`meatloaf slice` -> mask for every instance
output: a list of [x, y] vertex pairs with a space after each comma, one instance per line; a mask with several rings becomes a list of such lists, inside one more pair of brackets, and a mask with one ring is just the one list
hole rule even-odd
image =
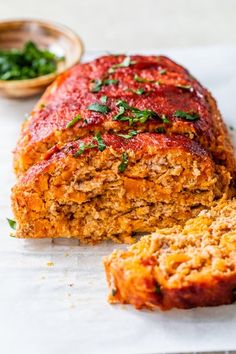
[[226, 166], [229, 171], [235, 171], [235, 164], [232, 147], [229, 141], [227, 132], [215, 102], [210, 93], [197, 82], [184, 68], [164, 56], [120, 56], [105, 56], [88, 63], [78, 65], [59, 77], [47, 90], [23, 126], [21, 136], [15, 151], [14, 164], [17, 175], [21, 174], [40, 159], [47, 150], [59, 142], [66, 142], [95, 134], [98, 130], [102, 133], [115, 133], [132, 129], [147, 132], [161, 131], [167, 134], [179, 134], [184, 135], [197, 142], [207, 150], [211, 152], [215, 161]]
[[230, 179], [230, 175], [224, 166], [215, 165], [208, 153], [194, 141], [183, 136], [174, 136], [168, 137], [162, 134], [146, 133], [141, 133], [130, 139], [108, 134], [102, 136], [98, 135], [69, 143], [61, 147], [56, 145], [46, 156], [45, 160], [36, 164], [28, 170], [13, 189], [12, 199], [14, 212], [18, 224], [16, 237], [75, 237], [84, 242], [96, 243], [102, 240], [111, 238], [118, 241], [132, 241], [131, 235], [138, 232], [149, 232], [155, 230], [157, 226], [164, 227], [182, 222], [199, 213], [203, 208], [210, 207], [215, 200], [227, 195]]
[[221, 203], [210, 211], [202, 211], [199, 216], [188, 221], [183, 227], [179, 226], [163, 229], [158, 229], [154, 234], [144, 237], [126, 251], [115, 251], [108, 257], [104, 259], [106, 273], [110, 289], [109, 302], [114, 303], [130, 303], [138, 309], [144, 307], [152, 309], [159, 307], [163, 310], [174, 308], [190, 308], [200, 306], [213, 306], [231, 303], [236, 300], [236, 199]]

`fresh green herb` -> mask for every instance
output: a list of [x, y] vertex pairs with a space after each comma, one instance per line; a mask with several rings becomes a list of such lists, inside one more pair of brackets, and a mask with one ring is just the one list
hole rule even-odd
[[156, 282], [155, 289], [156, 293], [159, 295], [161, 295], [162, 294], [160, 285]]
[[101, 113], [104, 114], [108, 113], [110, 109], [109, 108], [108, 106], [99, 104], [100, 103], [94, 103], [90, 105], [87, 108], [88, 110]]
[[[115, 104], [119, 107], [119, 111], [117, 115], [113, 117], [113, 120], [125, 121], [129, 121], [129, 125], [132, 125], [139, 122], [140, 123], [144, 123], [149, 119], [158, 117], [158, 115], [154, 111], [146, 109], [147, 110], [141, 110], [135, 107], [132, 107], [128, 105], [125, 101], [120, 100]], [[125, 113], [126, 110], [128, 110], [133, 114], [130, 116], [126, 116]]]
[[0, 80], [20, 80], [29, 79], [53, 73], [57, 70], [57, 66], [59, 61], [64, 60], [64, 58], [59, 58], [53, 53], [47, 50], [40, 50], [34, 42], [28, 41], [22, 50], [15, 49], [9, 50], [0, 50]]
[[131, 131], [127, 133], [129, 134], [116, 134], [119, 136], [125, 139], [130, 139], [138, 134], [138, 132], [134, 130]]
[[192, 112], [186, 112], [179, 110], [177, 110], [174, 114], [175, 117], [183, 119], [190, 121], [195, 121], [199, 119], [200, 117], [198, 113]]
[[127, 152], [123, 152], [121, 158], [121, 162], [119, 166], [118, 167], [118, 171], [121, 173], [123, 173], [126, 169], [128, 165], [128, 156]]
[[129, 109], [130, 107], [127, 102], [126, 102], [123, 100], [118, 100], [116, 103], [117, 106], [119, 107], [123, 107], [125, 109]]
[[82, 119], [81, 115], [79, 113], [78, 115], [74, 117], [71, 121], [67, 123], [66, 128], [70, 128], [75, 125], [78, 121]]
[[180, 88], [184, 90], [191, 91], [192, 90], [192, 86], [190, 85], [181, 85], [179, 84], [175, 86], [178, 88]]
[[165, 133], [166, 131], [164, 127], [161, 126], [155, 129], [157, 130], [154, 130], [158, 133]]
[[97, 147], [97, 145], [92, 143], [85, 144], [82, 142], [81, 142], [78, 150], [75, 152], [74, 157], [77, 157], [81, 155], [85, 150], [90, 149], [96, 147]]
[[118, 114], [113, 117], [113, 120], [118, 120], [122, 117], [125, 112], [125, 110], [129, 109], [129, 105], [124, 101], [122, 100], [118, 100], [116, 103], [116, 104], [119, 108], [119, 110]]
[[42, 109], [46, 107], [44, 103], [41, 103], [39, 107]]
[[145, 89], [141, 88], [138, 89], [133, 91], [135, 93], [139, 95], [143, 95], [141, 94], [145, 93]]
[[10, 227], [14, 230], [16, 230], [17, 225], [16, 221], [15, 221], [11, 219], [7, 218], [8, 223]]
[[107, 79], [103, 81], [103, 83], [105, 86], [112, 85], [116, 85], [120, 82], [118, 80], [114, 79]]
[[170, 123], [169, 119], [166, 117], [167, 116], [163, 114], [161, 117], [162, 121], [167, 124], [169, 124]]
[[107, 96], [103, 95], [105, 96], [101, 96], [100, 101], [105, 104], [107, 101]]
[[137, 82], [142, 83], [153, 83], [158, 86], [160, 86], [161, 83], [159, 81], [153, 80], [149, 80], [141, 77], [135, 74], [134, 76], [134, 80]]
[[159, 74], [162, 75], [166, 74], [167, 70], [165, 69], [161, 69], [160, 71], [159, 69]]
[[131, 65], [135, 64], [135, 62], [131, 60], [132, 59], [128, 56], [126, 57], [125, 57], [123, 61], [121, 63], [112, 65], [108, 70], [109, 75], [110, 74], [115, 72], [117, 70], [115, 69], [121, 68], [125, 68], [130, 66]]
[[25, 113], [24, 116], [24, 121], [27, 121], [29, 119], [30, 115], [29, 113]]
[[96, 132], [96, 136], [95, 134], [94, 140], [97, 141], [98, 145], [98, 150], [100, 151], [104, 151], [106, 148], [106, 146], [101, 136], [100, 132], [98, 132], [97, 134]]
[[113, 296], [115, 296], [117, 292], [117, 290], [113, 288], [112, 287], [111, 294]]
[[89, 123], [88, 119], [85, 118], [83, 122], [85, 122], [83, 123], [87, 125]]
[[90, 89], [91, 92], [95, 93], [99, 92], [102, 88], [102, 86], [115, 85], [119, 83], [119, 81], [115, 79], [106, 79], [104, 80], [96, 79], [92, 81], [92, 85]]
[[92, 85], [90, 89], [91, 92], [96, 93], [100, 91], [102, 87], [103, 83], [102, 80], [98, 79], [94, 79], [96, 80], [92, 80]]
[[141, 77], [136, 74], [134, 75], [134, 79], [136, 82], [143, 83], [152, 83], [156, 81], [154, 80], [149, 80]]

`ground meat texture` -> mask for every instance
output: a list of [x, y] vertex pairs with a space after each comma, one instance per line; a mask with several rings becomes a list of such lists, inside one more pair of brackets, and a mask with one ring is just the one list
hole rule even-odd
[[[45, 159], [31, 167], [15, 186], [12, 193], [12, 202], [17, 224], [16, 236], [36, 238], [41, 237], [72, 237], [80, 239], [84, 243], [96, 243], [106, 239], [111, 239], [121, 242], [132, 242], [134, 233], [153, 232], [157, 226], [164, 227], [182, 223], [191, 217], [197, 215], [202, 209], [209, 208], [216, 199], [227, 197], [229, 190], [230, 174], [225, 167], [214, 163], [209, 154], [197, 143], [183, 136], [168, 136], [151, 133], [141, 133], [130, 139], [126, 139], [117, 135], [106, 134], [100, 137], [106, 149], [99, 151], [99, 143], [92, 137], [78, 140], [62, 145], [58, 145], [46, 154]], [[81, 152], [81, 146], [87, 147]]]
[[[95, 134], [98, 130], [102, 133], [114, 133], [134, 129], [145, 132], [152, 132], [160, 129], [169, 135], [174, 134], [184, 135], [197, 142], [207, 150], [211, 152], [215, 162], [224, 166], [234, 175], [235, 165], [232, 147], [224, 124], [215, 102], [210, 93], [197, 82], [184, 68], [163, 56], [135, 56], [127, 57], [123, 55], [101, 57], [89, 63], [79, 64], [60, 76], [47, 90], [23, 125], [20, 139], [15, 150], [14, 159], [14, 166], [17, 175], [21, 175], [31, 166], [42, 158], [46, 151], [59, 142], [67, 142]], [[144, 122], [136, 122], [131, 126], [129, 121], [113, 120], [119, 111], [117, 104], [119, 100], [125, 101], [128, 105], [141, 110], [151, 110], [157, 114]], [[102, 113], [88, 110], [89, 105], [96, 103], [101, 104], [101, 100], [105, 95], [107, 111]], [[177, 110], [194, 114], [200, 117], [193, 121], [175, 116]], [[78, 115], [82, 118], [68, 128], [68, 124]], [[126, 115], [130, 116], [131, 112], [127, 110]]]
[[113, 303], [129, 303], [139, 309], [143, 307], [153, 309], [160, 308], [164, 311], [174, 307], [179, 308], [190, 308], [200, 306], [214, 306], [236, 302], [236, 199], [229, 201], [220, 203], [209, 211], [202, 211], [199, 216], [190, 220], [183, 226], [174, 226], [173, 228], [159, 229], [152, 235], [145, 236], [138, 242], [126, 251], [115, 251], [109, 256], [104, 259], [105, 269], [110, 290], [109, 301]]

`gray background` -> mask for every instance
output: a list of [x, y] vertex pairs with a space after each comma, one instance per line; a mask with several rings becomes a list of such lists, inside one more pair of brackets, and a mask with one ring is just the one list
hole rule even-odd
[[39, 18], [57, 21], [69, 26], [80, 34], [84, 41], [87, 49], [112, 50], [126, 51], [139, 49], [148, 50], [169, 47], [176, 47], [231, 43], [236, 43], [236, 0], [115, 0], [8, 0], [0, 0], [0, 18], [27, 17]]

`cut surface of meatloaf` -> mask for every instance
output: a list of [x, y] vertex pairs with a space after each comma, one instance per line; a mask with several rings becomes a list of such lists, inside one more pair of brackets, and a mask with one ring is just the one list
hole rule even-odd
[[221, 203], [207, 212], [202, 211], [199, 216], [188, 221], [184, 227], [178, 226], [171, 228], [159, 229], [151, 235], [145, 236], [126, 251], [115, 251], [109, 256], [104, 259], [104, 263], [108, 282], [110, 289], [109, 302], [114, 303], [128, 303], [133, 305], [138, 309], [143, 307], [154, 309], [159, 307], [164, 310], [172, 308], [190, 308], [200, 306], [214, 306], [236, 302], [236, 199], [230, 201]]
[[59, 142], [66, 142], [95, 134], [98, 130], [102, 133], [115, 133], [132, 129], [147, 132], [153, 132], [157, 129], [168, 134], [182, 134], [198, 142], [201, 146], [212, 153], [214, 161], [227, 167], [230, 172], [235, 171], [235, 164], [232, 147], [230, 143], [226, 129], [214, 100], [208, 91], [199, 84], [184, 68], [163, 56], [143, 56], [137, 55], [129, 57], [122, 55], [117, 56], [112, 55], [101, 57], [91, 62], [77, 65], [67, 72], [63, 74], [48, 88], [23, 126], [21, 136], [15, 151], [14, 162], [15, 170], [17, 175], [24, 173], [27, 169], [42, 158], [46, 151]]
[[115, 135], [108, 134], [90, 137], [54, 147], [47, 155], [44, 160], [32, 166], [13, 188], [12, 198], [13, 208], [18, 226], [17, 225], [16, 237], [73, 237], [78, 238], [83, 242], [95, 243], [105, 239], [130, 242], [132, 233], [153, 231], [158, 226], [164, 227], [182, 222], [197, 214], [204, 208], [210, 207], [214, 200], [227, 196], [230, 179], [230, 174], [224, 166], [216, 165], [206, 151], [195, 142], [183, 136], [167, 136], [155, 133], [141, 133], [129, 139]]

